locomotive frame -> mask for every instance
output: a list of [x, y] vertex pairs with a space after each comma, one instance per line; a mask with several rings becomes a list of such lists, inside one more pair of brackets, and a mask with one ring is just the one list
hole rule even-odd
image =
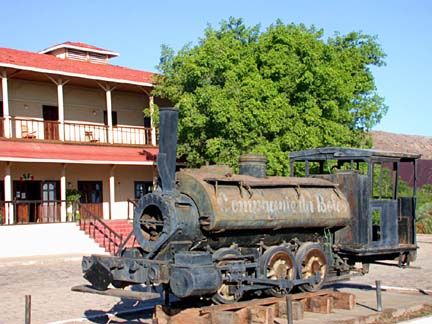
[[[296, 287], [303, 291], [316, 291], [326, 283], [349, 278], [353, 271], [364, 273], [368, 271], [368, 265], [379, 260], [398, 260], [399, 266], [405, 266], [415, 259], [417, 247], [415, 237], [415, 177], [412, 197], [398, 197], [398, 182], [401, 165], [409, 164], [415, 170], [420, 155], [359, 149], [325, 148], [290, 153], [291, 177], [266, 177], [265, 160], [262, 156], [248, 155], [243, 157], [239, 175], [234, 175], [229, 168], [222, 166], [207, 166], [197, 169], [176, 171], [176, 155], [178, 111], [172, 108], [161, 108], [159, 151], [157, 162], [158, 172], [158, 189], [140, 199], [134, 215], [134, 233], [140, 247], [125, 249], [115, 256], [94, 255], [83, 258], [82, 267], [85, 278], [92, 284], [93, 292], [107, 294], [109, 284], [119, 289], [131, 284], [145, 284], [150, 291], [160, 284], [167, 294], [171, 293], [180, 298], [196, 296], [210, 298], [216, 303], [233, 303], [246, 294], [282, 296]], [[379, 196], [373, 198], [374, 168], [378, 164], [382, 175], [383, 167], [391, 167], [393, 188], [389, 197], [382, 195], [382, 190], [378, 190]], [[304, 178], [292, 177], [300, 164], [304, 166]], [[339, 170], [325, 174], [324, 167], [333, 165]], [[319, 175], [312, 175], [312, 170], [318, 170]], [[381, 186], [383, 176], [379, 176]]]

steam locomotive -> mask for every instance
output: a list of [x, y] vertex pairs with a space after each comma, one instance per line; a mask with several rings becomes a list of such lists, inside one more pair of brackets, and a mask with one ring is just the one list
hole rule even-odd
[[[148, 287], [160, 286], [180, 299], [195, 296], [211, 298], [215, 303], [233, 303], [246, 294], [282, 296], [296, 287], [303, 291], [316, 291], [326, 283], [348, 278], [354, 272], [364, 273], [368, 271], [368, 265], [379, 260], [397, 260], [399, 266], [406, 266], [416, 258], [415, 205], [415, 178], [411, 197], [398, 197], [398, 182], [401, 169], [412, 168], [414, 176], [419, 155], [371, 150], [329, 147], [290, 153], [291, 177], [266, 176], [266, 158], [260, 155], [248, 154], [241, 157], [239, 175], [226, 166], [204, 166], [198, 169], [184, 169], [176, 172], [176, 156], [178, 112], [175, 108], [161, 108], [159, 152], [157, 160], [158, 176], [157, 190], [141, 197], [134, 213], [133, 232], [140, 247], [126, 249], [118, 256], [91, 255], [83, 258], [82, 267], [84, 276], [96, 291], [107, 291], [109, 284], [119, 289], [131, 284], [144, 284]], [[297, 172], [304, 177], [294, 177]]]

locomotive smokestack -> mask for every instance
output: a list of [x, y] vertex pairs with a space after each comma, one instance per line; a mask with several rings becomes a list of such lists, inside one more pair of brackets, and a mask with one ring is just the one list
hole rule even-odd
[[158, 183], [164, 192], [173, 192], [175, 188], [176, 157], [177, 136], [178, 122], [178, 110], [174, 108], [169, 108], [165, 107], [159, 109], [160, 115], [159, 152], [157, 157], [158, 179]]
[[260, 154], [251, 153], [247, 154], [244, 154], [240, 156], [239, 174], [243, 175], [247, 175], [259, 178], [265, 178], [267, 170], [267, 160], [265, 156]]

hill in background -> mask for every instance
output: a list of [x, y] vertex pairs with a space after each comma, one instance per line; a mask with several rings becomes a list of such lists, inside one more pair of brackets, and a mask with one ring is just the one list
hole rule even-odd
[[409, 153], [418, 153], [422, 155], [421, 160], [432, 160], [432, 136], [425, 136], [409, 135], [392, 133], [380, 131], [372, 131], [371, 133], [373, 140], [373, 148], [376, 149], [391, 151]]
[[[427, 136], [409, 135], [392, 133], [380, 131], [372, 131], [371, 134], [373, 141], [373, 148], [381, 150], [408, 153], [416, 153], [421, 154], [421, 158], [418, 162], [417, 169], [417, 187], [421, 187], [427, 184], [432, 184], [432, 136]], [[401, 178], [410, 185], [413, 185], [413, 173], [407, 168], [401, 167]]]

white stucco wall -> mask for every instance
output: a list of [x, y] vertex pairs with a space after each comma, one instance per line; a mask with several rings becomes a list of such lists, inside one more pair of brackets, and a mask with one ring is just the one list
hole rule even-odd
[[[124, 219], [131, 215], [132, 208], [128, 208], [128, 199], [134, 199], [134, 181], [153, 181], [154, 174], [155, 170], [155, 166], [116, 166], [114, 171], [115, 183], [115, 200], [113, 203], [113, 210], [112, 219]], [[110, 204], [109, 199], [110, 195], [109, 184], [111, 165], [69, 164], [66, 167], [66, 185], [67, 189], [78, 189], [78, 181], [102, 181], [103, 211], [105, 220], [109, 218], [110, 210]], [[62, 164], [58, 163], [21, 163], [15, 162], [11, 164], [11, 176], [13, 181], [19, 181], [21, 176], [26, 172], [33, 176], [35, 181], [60, 181], [62, 169]], [[4, 180], [6, 163], [0, 161], [0, 174], [1, 180]]]
[[0, 226], [0, 257], [18, 257], [47, 255], [78, 254], [107, 253], [102, 249], [96, 243], [82, 232], [75, 223], [58, 223], [54, 224], [20, 225]]
[[[10, 116], [43, 119], [42, 105], [58, 106], [57, 87], [52, 81], [42, 82], [34, 82], [12, 79], [8, 79], [9, 104]], [[103, 112], [106, 108], [106, 100], [105, 91], [95, 84], [95, 88], [78, 87], [73, 85], [66, 84], [63, 88], [63, 95], [65, 111], [64, 117], [66, 121], [97, 123], [104, 124]], [[144, 93], [127, 92], [113, 89], [112, 94], [112, 109], [117, 112], [118, 124], [121, 125], [138, 126], [142, 127], [144, 115], [143, 110], [149, 107], [149, 101], [148, 96]]]

